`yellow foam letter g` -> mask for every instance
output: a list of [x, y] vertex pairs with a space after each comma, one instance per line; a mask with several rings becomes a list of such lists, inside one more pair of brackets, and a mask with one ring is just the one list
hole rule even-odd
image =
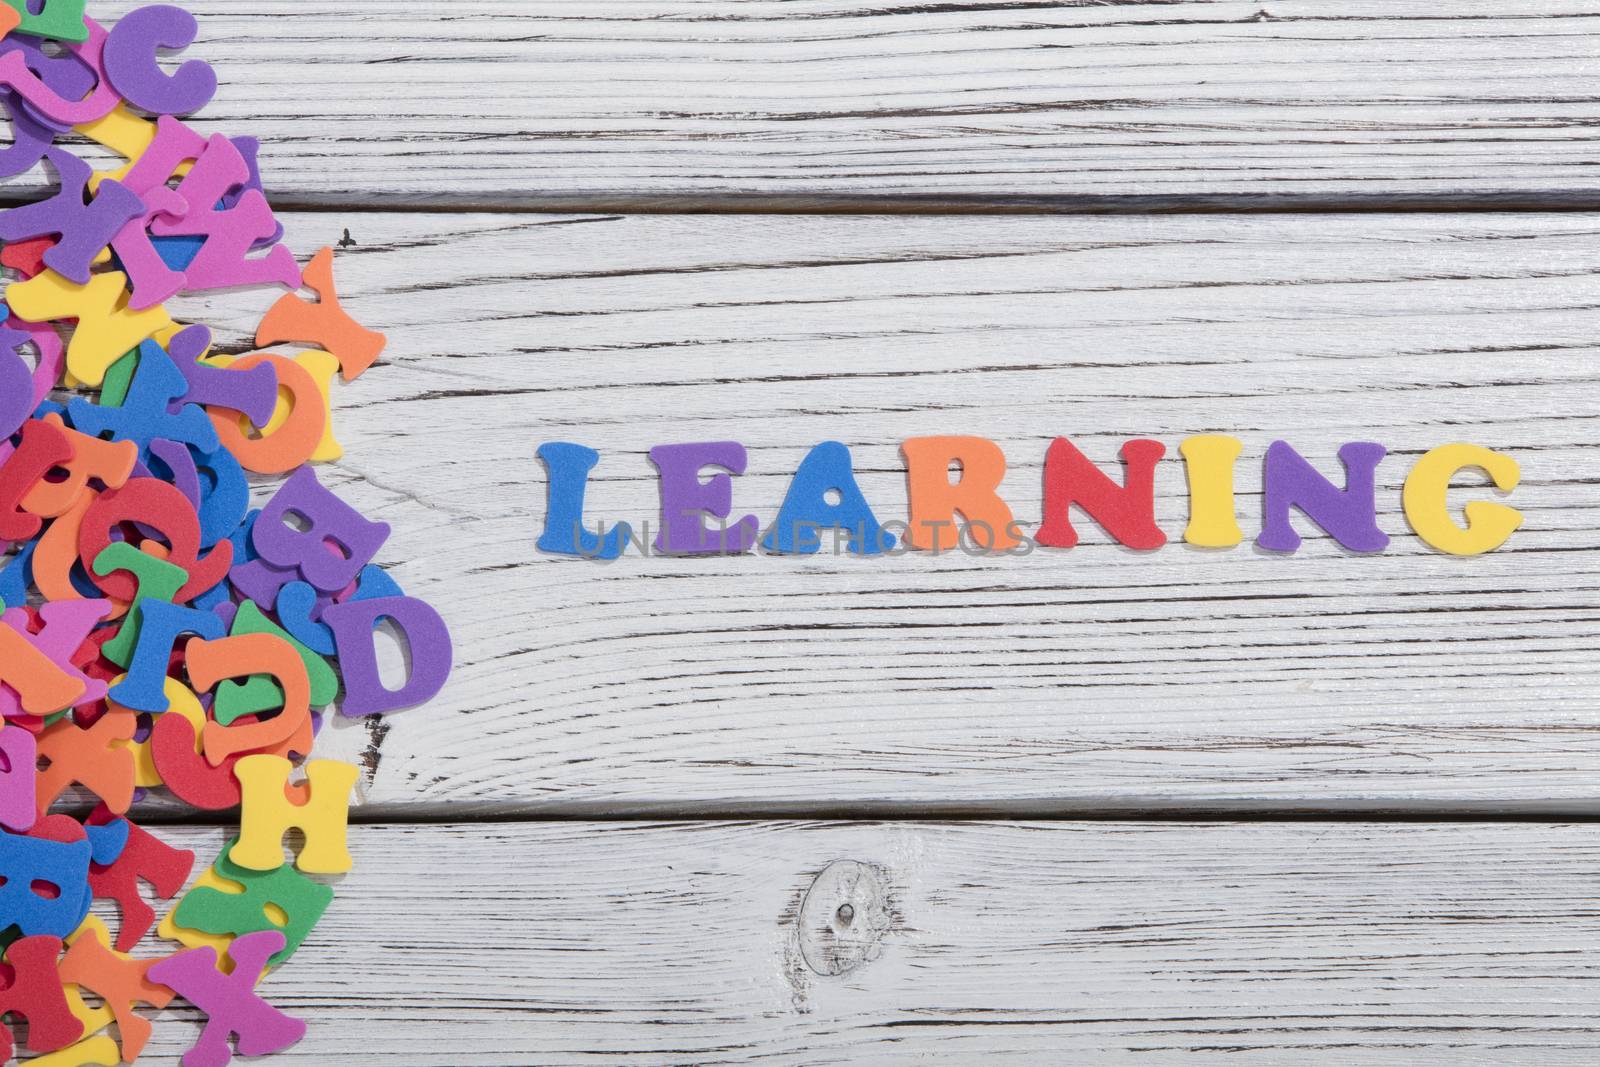
[[1498, 490], [1510, 493], [1520, 481], [1520, 467], [1513, 458], [1476, 445], [1455, 443], [1438, 447], [1421, 456], [1410, 472], [1403, 488], [1403, 502], [1408, 521], [1418, 536], [1433, 548], [1457, 556], [1474, 556], [1500, 547], [1523, 523], [1523, 513], [1514, 508], [1486, 501], [1475, 501], [1465, 504], [1465, 530], [1451, 521], [1446, 498], [1451, 480], [1462, 468], [1477, 467], [1487, 472]]

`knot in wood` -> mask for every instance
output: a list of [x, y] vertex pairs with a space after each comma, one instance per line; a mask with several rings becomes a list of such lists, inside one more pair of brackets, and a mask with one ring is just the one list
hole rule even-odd
[[829, 864], [818, 874], [804, 896], [797, 917], [799, 943], [806, 966], [819, 975], [838, 977], [877, 957], [883, 936], [891, 922], [884, 877], [874, 866], [854, 860], [838, 860]]

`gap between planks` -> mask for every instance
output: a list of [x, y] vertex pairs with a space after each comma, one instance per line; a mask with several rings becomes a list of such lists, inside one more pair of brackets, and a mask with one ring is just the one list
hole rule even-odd
[[[503, 198], [452, 199], [439, 196], [387, 197], [375, 202], [372, 195], [339, 194], [313, 199], [294, 194], [272, 195], [274, 212], [314, 214], [608, 215], [847, 216], [872, 215], [907, 216], [1157, 216], [1161, 215], [1508, 214], [1593, 212], [1600, 203], [1600, 188], [1578, 192], [1552, 191], [1547, 194], [1445, 194], [1399, 197], [1386, 195], [1246, 194], [1171, 196], [1149, 194], [1021, 196], [1013, 195], [811, 195], [730, 194], [711, 197], [691, 194], [648, 194], [611, 196], [505, 194]], [[0, 190], [0, 209], [36, 201], [39, 197], [26, 190]]]
[[[1029, 810], [1025, 806], [997, 805], [987, 808], [944, 808], [935, 805], [909, 811], [900, 805], [816, 808], [792, 807], [710, 812], [660, 806], [585, 811], [508, 812], [498, 810], [475, 813], [470, 805], [457, 808], [355, 807], [350, 810], [350, 826], [439, 826], [466, 823], [483, 826], [578, 823], [628, 824], [648, 821], [672, 825], [737, 825], [784, 822], [870, 823], [915, 826], [950, 826], [1014, 820], [1049, 824], [1104, 823], [1248, 824], [1265, 823], [1313, 826], [1324, 824], [1363, 826], [1402, 825], [1512, 824], [1535, 825], [1600, 823], [1600, 816], [1587, 810], [1522, 812], [1469, 811], [1441, 805], [1438, 810], [1393, 809], [1372, 811], [1288, 809], [1268, 807], [1231, 809], [1190, 807], [1064, 810]], [[153, 809], [139, 814], [140, 823], [149, 826], [234, 829], [238, 818], [195, 812], [175, 814]]]

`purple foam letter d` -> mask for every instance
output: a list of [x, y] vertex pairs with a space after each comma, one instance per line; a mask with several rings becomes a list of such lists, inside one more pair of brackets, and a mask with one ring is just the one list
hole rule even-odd
[[[328, 606], [321, 619], [333, 631], [345, 690], [340, 714], [350, 717], [383, 714], [424, 703], [436, 696], [449, 677], [453, 655], [448, 628], [435, 610], [425, 602], [409, 597], [384, 597], [365, 600], [352, 600]], [[409, 677], [399, 690], [388, 690], [381, 681], [374, 637], [376, 625], [387, 617], [402, 631], [410, 650]]]

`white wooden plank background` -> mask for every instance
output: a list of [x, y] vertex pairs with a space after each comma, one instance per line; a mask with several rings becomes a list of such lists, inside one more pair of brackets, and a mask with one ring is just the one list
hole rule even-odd
[[[1589, 0], [1237, 0], [874, 4], [819, 0], [459, 0], [440, 7], [385, 0], [193, 0], [202, 30], [197, 52], [216, 63], [224, 88], [199, 121], [206, 128], [263, 137], [269, 190], [279, 203], [506, 207], [831, 208], [869, 204], [1111, 207], [1411, 204], [1593, 205], [1596, 189], [1595, 5]], [[141, 0], [96, 0], [92, 10], [108, 23]]]
[[[1594, 998], [1600, 918], [1593, 891], [1600, 849], [1592, 824], [1056, 824], [578, 823], [359, 826], [352, 835], [356, 866], [305, 947], [261, 987], [270, 1001], [312, 1022], [304, 1043], [267, 1062], [346, 1065], [783, 1064], [1026, 1063], [1030, 1062], [1427, 1065], [1591, 1065], [1600, 1013]], [[852, 921], [806, 942], [863, 963], [838, 975], [809, 967], [797, 918], [812, 879], [838, 860], [869, 868]], [[158, 1017], [150, 1060], [169, 1063], [195, 1030], [174, 1008]], [[222, 843], [222, 830], [158, 831], [209, 853]]]
[[[393, 339], [387, 361], [335, 396], [346, 458], [324, 478], [396, 531], [383, 562], [449, 617], [462, 654], [452, 687], [432, 706], [378, 723], [335, 722], [318, 749], [363, 763], [355, 869], [306, 949], [266, 986], [312, 1032], [284, 1061], [349, 1064], [1192, 1062], [1590, 1065], [1596, 1060], [1594, 825], [1530, 822], [800, 822], [783, 815], [988, 816], [1333, 812], [1561, 818], [1600, 810], [1595, 457], [1597, 214], [1527, 211], [1594, 207], [1596, 6], [1579, 0], [1035, 2], [854, 5], [833, 0], [352, 3], [196, 0], [201, 43], [224, 83], [201, 128], [261, 136], [267, 186], [302, 252], [351, 234], [336, 268], [350, 308]], [[572, 438], [602, 448], [590, 513], [636, 520], [656, 510], [651, 444], [737, 436], [751, 451], [735, 507], [771, 518], [797, 460], [820, 439], [847, 440], [879, 517], [905, 517], [899, 439], [939, 431], [991, 435], [1012, 458], [1006, 493], [1023, 519], [1037, 520], [1044, 444], [1065, 433], [1107, 465], [1122, 438], [1230, 431], [1246, 440], [1239, 502], [1253, 535], [1260, 451], [1280, 435], [1326, 466], [1340, 441], [1367, 436], [1391, 446], [1379, 498], [1390, 551], [1356, 560], [1315, 536], [1294, 560], [1250, 551], [1123, 553], [1087, 524], [1087, 545], [1019, 560], [628, 560], [604, 566], [535, 555], [544, 497], [537, 443]], [[1463, 562], [1429, 552], [1404, 530], [1397, 489], [1412, 456], [1461, 437], [1510, 451], [1523, 463], [1526, 527], [1498, 554]], [[856, 861], [883, 883], [882, 930], [859, 967], [831, 977], [808, 966], [798, 912], [812, 878], [834, 861]], [[786, 217], [759, 212], [1248, 211], [1282, 207], [1428, 214]], [[271, 293], [179, 302], [241, 352]], [[194, 1034], [179, 1008], [164, 1013], [149, 1058], [170, 1063]], [[1158, 478], [1158, 516], [1175, 537], [1185, 516], [1177, 459]], [[223, 828], [163, 829], [211, 857]], [[616, 816], [753, 817], [769, 821], [614, 823]], [[93, 4], [108, 24], [142, 0]]]
[[[441, 700], [376, 727], [341, 722], [324, 741], [374, 767], [364, 798], [378, 808], [550, 813], [961, 810], [1025, 813], [1197, 807], [1594, 812], [1600, 755], [1594, 640], [1600, 609], [1596, 495], [1595, 216], [1025, 218], [376, 216], [290, 216], [290, 240], [308, 249], [350, 227], [359, 244], [336, 261], [351, 308], [392, 335], [387, 361], [335, 395], [346, 459], [324, 476], [396, 531], [384, 556], [405, 588], [441, 606], [459, 641], [458, 672]], [[751, 451], [734, 506], [771, 520], [803, 452], [828, 437], [850, 442], [880, 518], [906, 517], [901, 438], [941, 432], [992, 435], [1013, 460], [1005, 491], [1022, 519], [1038, 521], [1045, 444], [1064, 433], [1111, 469], [1122, 438], [1153, 435], [1173, 450], [1158, 476], [1159, 519], [1176, 540], [1187, 508], [1178, 441], [1207, 430], [1241, 435], [1240, 512], [1248, 537], [1257, 532], [1261, 452], [1278, 435], [1333, 472], [1340, 441], [1375, 438], [1395, 451], [1380, 472], [1381, 523], [1395, 539], [1381, 557], [1352, 557], [1318, 535], [1291, 559], [1252, 550], [1125, 552], [1087, 522], [1083, 547], [1017, 559], [627, 559], [609, 565], [537, 554], [545, 501], [539, 441], [577, 439], [605, 453], [590, 494], [590, 520], [654, 520], [660, 501], [647, 449], [657, 443], [737, 438]], [[1408, 533], [1398, 487], [1416, 454], [1458, 437], [1509, 451], [1522, 462], [1525, 526], [1504, 549], [1469, 561], [1438, 555]], [[264, 298], [258, 292], [189, 306], [231, 336], [252, 330]]]

